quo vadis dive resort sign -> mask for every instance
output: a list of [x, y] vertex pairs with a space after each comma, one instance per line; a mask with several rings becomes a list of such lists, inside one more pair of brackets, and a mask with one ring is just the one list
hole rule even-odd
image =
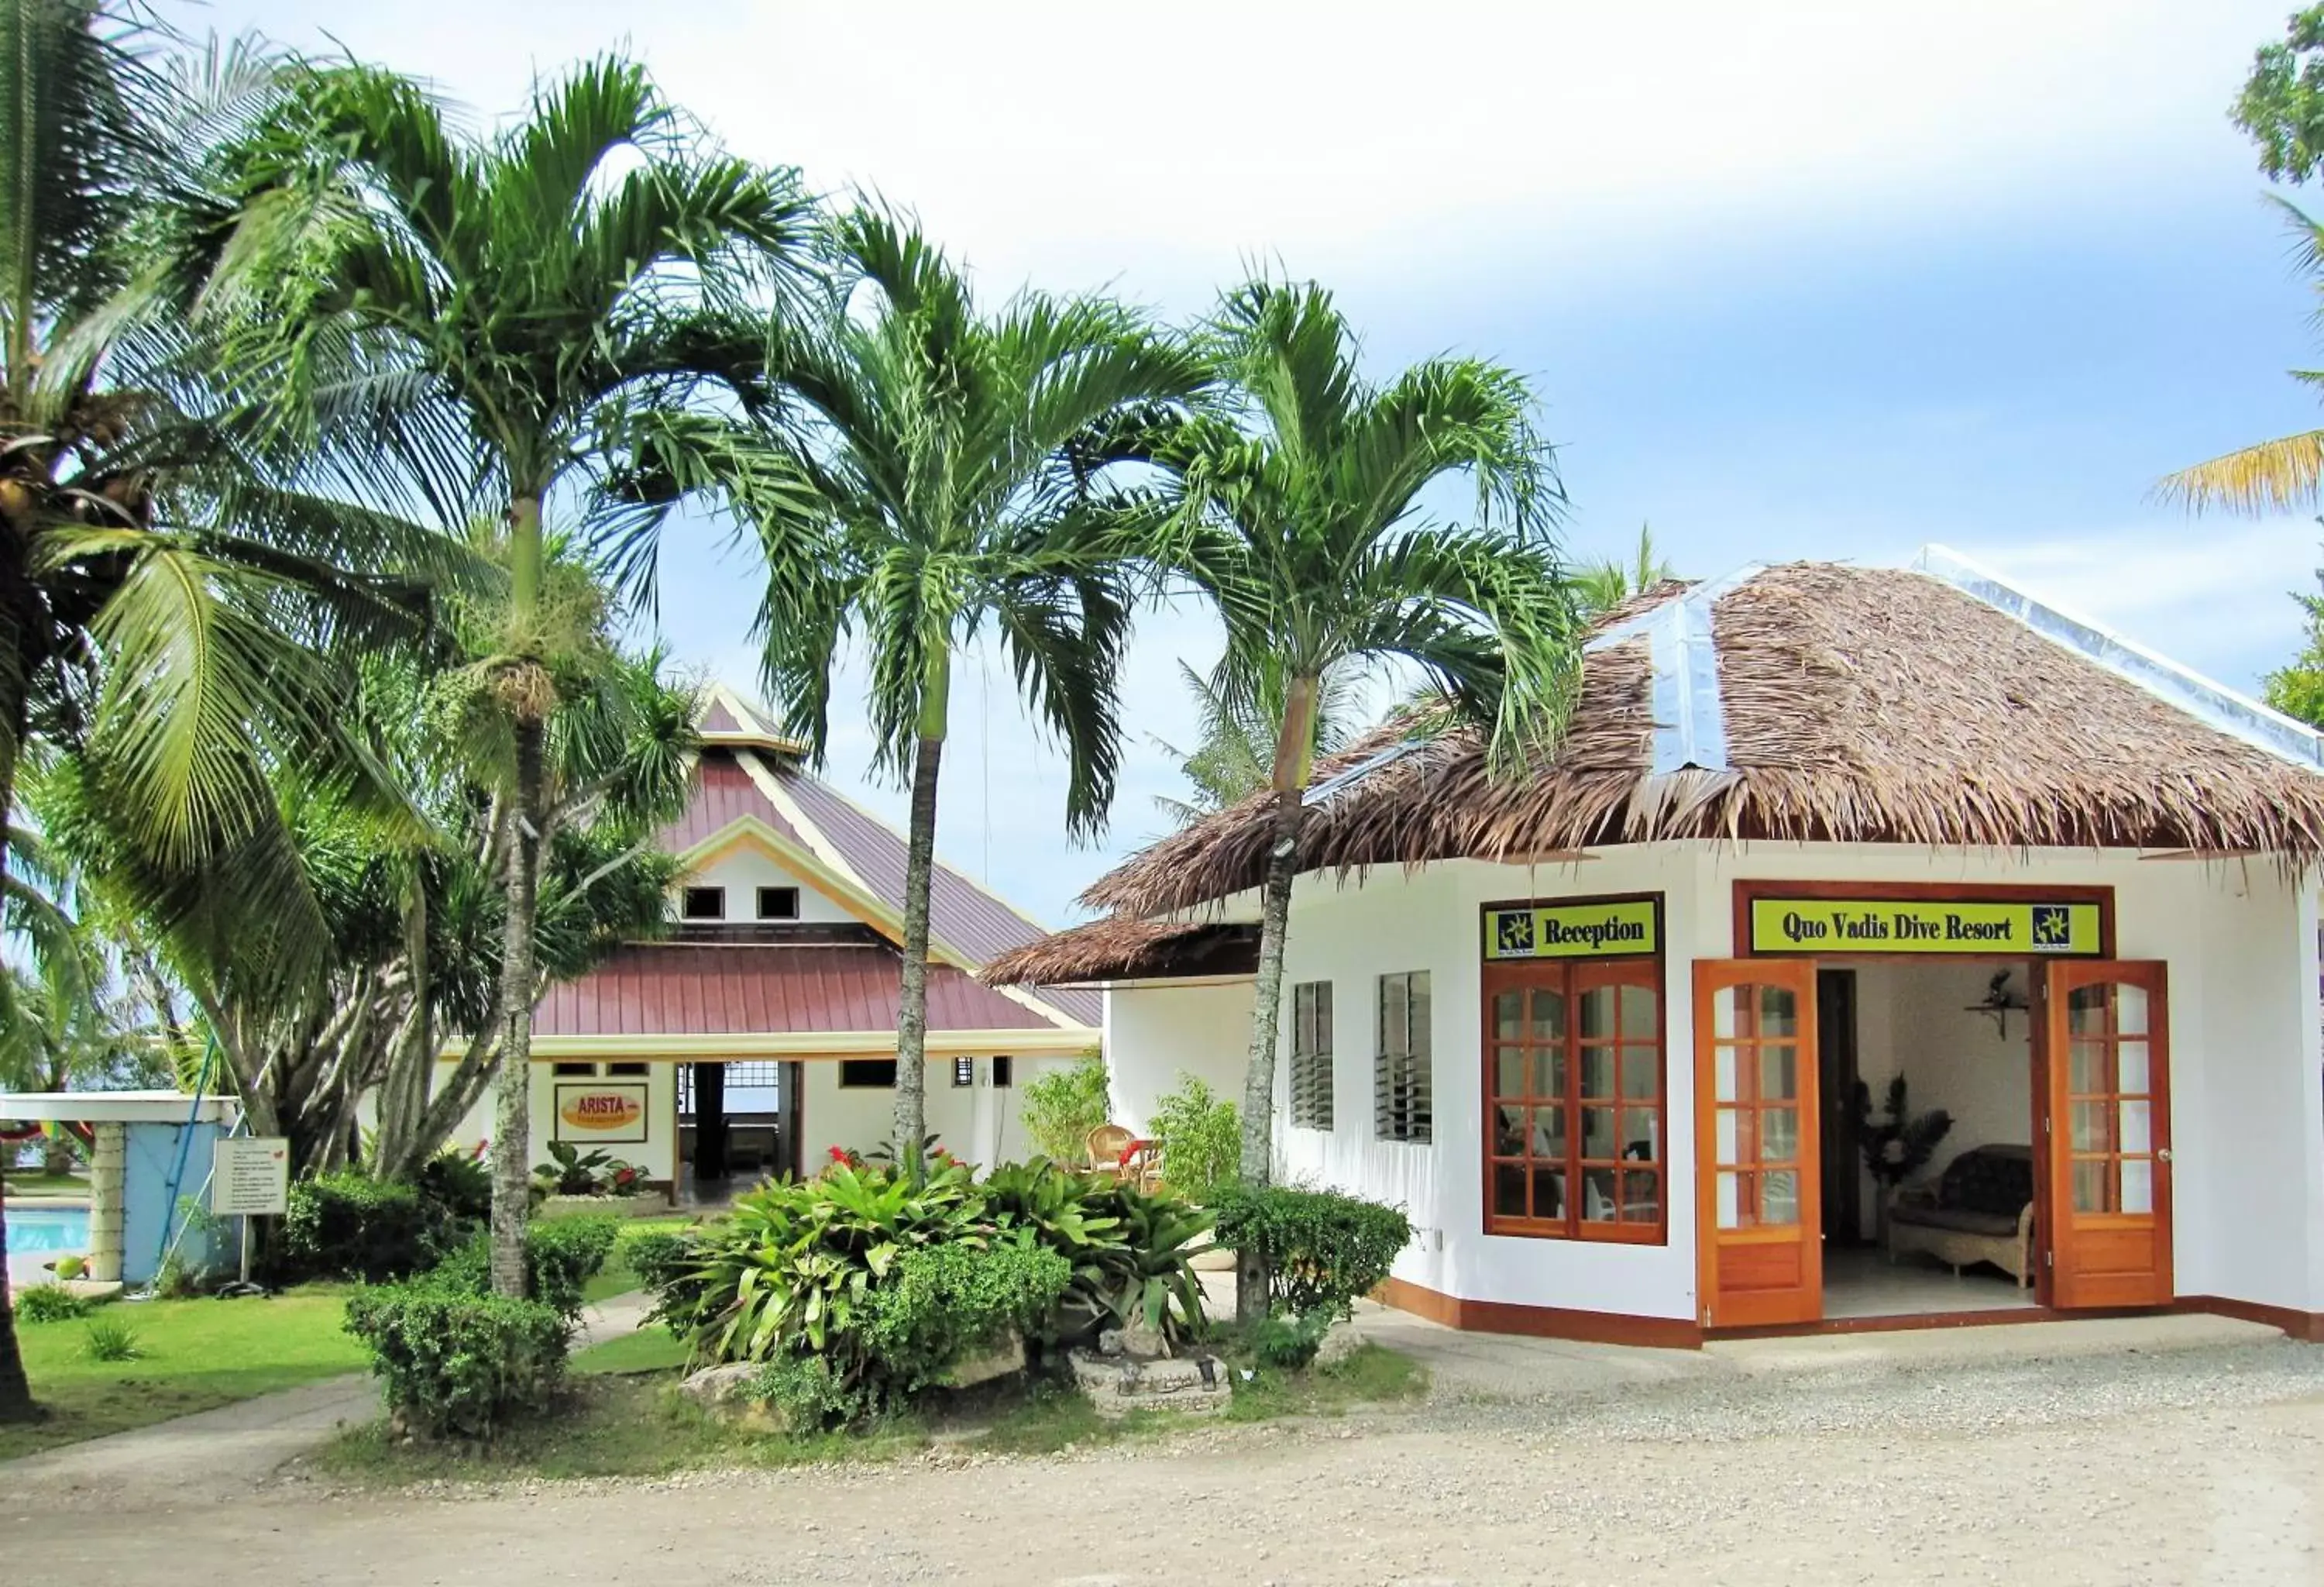
[[556, 1089], [557, 1139], [564, 1140], [588, 1140], [611, 1143], [641, 1142], [647, 1139], [645, 1123], [648, 1087], [642, 1084], [558, 1084]]
[[1484, 919], [1484, 955], [1489, 961], [1651, 955], [1661, 950], [1659, 905], [1653, 898], [1576, 903], [1487, 909]]
[[1751, 899], [1748, 921], [1750, 951], [1757, 954], [2047, 955], [2095, 955], [2102, 951], [2101, 906], [2094, 901], [1955, 901], [1940, 899], [1812, 899], [1763, 896]]

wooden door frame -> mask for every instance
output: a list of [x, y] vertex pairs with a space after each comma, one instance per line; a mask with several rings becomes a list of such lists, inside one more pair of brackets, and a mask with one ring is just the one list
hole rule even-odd
[[[2092, 960], [2085, 957], [2057, 963], [2055, 969], [2108, 972], [2088, 979], [2084, 984], [2138, 984], [2149, 997], [2148, 1047], [2151, 1151], [2154, 1152], [2150, 1218], [2162, 1295], [2141, 1301], [2105, 1296], [2066, 1309], [2075, 1313], [2103, 1311], [2122, 1306], [2168, 1306], [2176, 1300], [2175, 1245], [2175, 1161], [2168, 960]], [[2056, 1307], [2065, 1266], [2056, 1261], [2061, 1233], [2070, 1224], [2070, 1178], [2059, 1177], [2056, 1158], [2071, 1156], [2071, 1116], [2058, 1117], [2057, 1102], [2070, 1085], [2070, 1056], [2054, 1053], [2054, 1024], [2066, 1019], [2061, 1001], [2051, 995], [2049, 967], [2042, 974], [2043, 1047], [2052, 1048], [2057, 1067], [2043, 1074], [2049, 1129], [2036, 1155], [2037, 1230], [2041, 1232], [2040, 1269], [2043, 1283], [2037, 1293], [2043, 1306]]]
[[1845, 986], [1848, 1020], [1845, 1050], [1840, 1053], [1831, 1093], [1820, 1099], [1826, 1119], [1825, 1132], [1820, 1140], [1820, 1170], [1833, 1179], [1840, 1192], [1836, 1209], [1828, 1196], [1823, 1210], [1826, 1243], [1831, 1243], [1830, 1224], [1835, 1210], [1841, 1213], [1846, 1237], [1840, 1243], [1852, 1248], [1867, 1243], [1861, 1230], [1861, 1156], [1853, 1108], [1854, 1088], [1860, 1084], [1858, 1033], [1860, 1005], [1854, 965], [1830, 964], [1817, 960], [1817, 998], [1819, 1085], [1822, 1084], [1822, 1048], [1835, 1038], [1839, 1027], [1826, 1019], [1825, 985]]
[[[1792, 980], [1803, 1019], [1811, 1026], [1799, 1041], [1801, 1056], [1794, 1090], [1812, 1083], [1820, 1091], [1819, 1031], [1815, 1029], [1817, 961], [1808, 955], [1786, 955], [1748, 958], [1694, 960], [1690, 978], [1696, 1195], [1697, 1321], [1707, 1329], [1748, 1328], [1770, 1324], [1812, 1327], [1823, 1318], [1820, 1095], [1813, 1108], [1805, 1097], [1798, 1098], [1799, 1129], [1817, 1131], [1818, 1149], [1812, 1158], [1803, 1152], [1798, 1160], [1800, 1211], [1798, 1244], [1803, 1275], [1802, 1289], [1813, 1294], [1815, 1315], [1806, 1318], [1748, 1318], [1723, 1322], [1712, 1315], [1718, 1287], [1720, 1231], [1717, 1220], [1717, 1100], [1715, 1076], [1715, 1022], [1705, 984], [1711, 973], [1738, 964]], [[1724, 986], [1760, 983], [1731, 979]], [[1788, 1242], [1746, 1240], [1738, 1244]]]

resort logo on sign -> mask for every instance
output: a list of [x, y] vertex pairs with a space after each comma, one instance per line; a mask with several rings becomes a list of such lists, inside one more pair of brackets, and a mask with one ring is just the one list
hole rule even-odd
[[580, 1139], [599, 1141], [643, 1141], [647, 1099], [647, 1085], [641, 1084], [561, 1084], [557, 1087], [556, 1110], [558, 1140]]
[[1659, 952], [1659, 909], [1654, 899], [1637, 899], [1562, 905], [1493, 909], [1486, 910], [1484, 955], [1488, 960], [1642, 955]]
[[2010, 902], [1860, 900], [1821, 900], [1758, 897], [1750, 900], [1749, 950], [1757, 954], [2046, 955], [2096, 955], [2102, 948], [2101, 907], [2094, 902]]

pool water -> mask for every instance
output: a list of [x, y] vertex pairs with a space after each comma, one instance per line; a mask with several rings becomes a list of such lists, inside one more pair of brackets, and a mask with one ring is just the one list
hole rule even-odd
[[89, 1213], [86, 1207], [47, 1208], [31, 1207], [12, 1201], [6, 1212], [5, 1253], [9, 1256], [87, 1251], [88, 1245]]

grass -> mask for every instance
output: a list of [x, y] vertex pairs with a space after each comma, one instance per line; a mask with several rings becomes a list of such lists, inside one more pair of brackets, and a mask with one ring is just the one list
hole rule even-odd
[[676, 1214], [655, 1217], [632, 1219], [623, 1222], [615, 1245], [604, 1269], [584, 1284], [584, 1299], [593, 1303], [639, 1289], [641, 1281], [628, 1262], [627, 1242], [635, 1236], [648, 1232], [679, 1232], [702, 1222], [699, 1215]]
[[[557, 1414], [512, 1426], [481, 1452], [392, 1441], [380, 1424], [344, 1433], [317, 1457], [322, 1471], [345, 1479], [394, 1487], [419, 1481], [661, 1476], [683, 1470], [786, 1467], [809, 1463], [891, 1460], [940, 1446], [979, 1454], [1043, 1456], [1066, 1450], [1160, 1437], [1190, 1423], [1164, 1410], [1104, 1418], [1079, 1393], [1050, 1381], [996, 1383], [954, 1396], [936, 1407], [858, 1432], [798, 1438], [706, 1416], [674, 1393], [680, 1346], [663, 1331], [652, 1329], [580, 1352], [567, 1400]], [[1303, 1374], [1258, 1369], [1247, 1382], [1236, 1372], [1235, 1399], [1225, 1418], [1237, 1422], [1341, 1416], [1360, 1407], [1408, 1401], [1425, 1390], [1426, 1372], [1407, 1357], [1368, 1344], [1338, 1366]]]
[[107, 1362], [90, 1358], [88, 1320], [20, 1324], [19, 1334], [34, 1396], [50, 1413], [46, 1420], [28, 1426], [0, 1426], [0, 1460], [151, 1424], [368, 1367], [361, 1345], [342, 1330], [346, 1287], [316, 1285], [265, 1299], [157, 1301], [106, 1306], [101, 1318], [133, 1328], [135, 1359]]
[[46, 1200], [83, 1201], [90, 1195], [90, 1185], [87, 1176], [77, 1175], [51, 1176], [37, 1172], [12, 1172], [6, 1176], [5, 1195], [7, 1200], [30, 1202]]

